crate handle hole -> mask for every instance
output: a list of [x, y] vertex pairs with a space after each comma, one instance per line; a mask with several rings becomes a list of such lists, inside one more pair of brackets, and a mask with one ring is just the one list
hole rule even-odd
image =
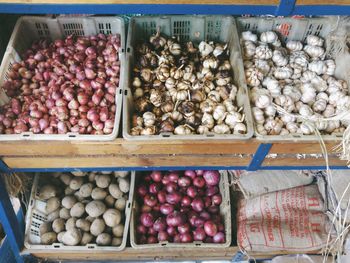
[[30, 134], [22, 134], [22, 137], [30, 137]]
[[68, 135], [68, 137], [73, 138], [77, 137], [75, 136], [77, 135]]
[[170, 135], [168, 134], [161, 134], [162, 137], [170, 137]]
[[94, 246], [88, 246], [88, 249], [94, 249], [96, 247]]
[[216, 135], [212, 134], [207, 134], [206, 137], [214, 137]]

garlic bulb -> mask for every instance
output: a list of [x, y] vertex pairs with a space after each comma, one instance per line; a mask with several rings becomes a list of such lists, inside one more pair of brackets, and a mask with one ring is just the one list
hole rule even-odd
[[296, 67], [299, 67], [303, 69], [306, 69], [308, 65], [309, 61], [309, 56], [303, 51], [292, 51], [289, 58], [290, 66], [294, 68]]
[[307, 70], [308, 71], [304, 71], [300, 80], [303, 82], [311, 82], [312, 80], [313, 79], [317, 77], [315, 76], [317, 76], [315, 72]]
[[322, 112], [326, 109], [327, 103], [327, 101], [323, 99], [318, 99], [318, 101], [317, 99], [313, 105], [312, 104], [312, 109], [316, 112]]
[[206, 134], [210, 132], [209, 128], [203, 125], [201, 125], [197, 128], [197, 132], [200, 134]]
[[275, 50], [274, 52], [273, 50], [273, 54], [272, 59], [276, 66], [280, 67], [285, 66], [288, 64], [288, 60], [286, 56], [279, 50]]
[[270, 69], [270, 67], [269, 63], [265, 60], [260, 59], [256, 59], [254, 65], [255, 63], [255, 67], [265, 76], [269, 73]]
[[251, 41], [245, 41], [243, 44], [243, 46], [244, 56], [249, 58], [254, 56], [256, 51], [256, 47], [254, 43]]
[[309, 70], [314, 72], [318, 75], [325, 74], [327, 71], [327, 67], [325, 62], [320, 60], [315, 60], [311, 62], [310, 62], [308, 66], [308, 68]]
[[303, 49], [303, 44], [299, 41], [288, 41], [286, 44], [286, 46], [289, 50], [294, 51], [299, 51]]
[[307, 54], [313, 58], [317, 58], [321, 57], [324, 53], [325, 52], [324, 48], [320, 47], [321, 46], [316, 46], [306, 45], [304, 48], [304, 50]]
[[278, 119], [268, 118], [265, 123], [264, 126], [264, 127], [269, 135], [276, 135], [280, 134], [281, 130], [283, 126], [283, 122], [282, 121]]
[[299, 101], [302, 95], [299, 89], [298, 88], [291, 85], [288, 85], [284, 86], [284, 87], [282, 91], [283, 95], [286, 95], [292, 98], [293, 101], [295, 102]]
[[240, 122], [238, 123], [236, 123], [236, 125], [234, 127], [233, 133], [236, 134], [245, 134], [247, 131], [246, 125], [244, 123]]
[[215, 108], [213, 114], [213, 118], [218, 122], [216, 123], [221, 124], [225, 118], [227, 113], [226, 114], [226, 109], [224, 105], [220, 104], [218, 104]]
[[190, 127], [186, 125], [180, 125], [176, 127], [174, 131], [175, 134], [180, 135], [187, 135], [192, 134], [192, 131]]
[[261, 59], [266, 60], [272, 58], [272, 50], [266, 45], [259, 45], [255, 50], [255, 54], [258, 59]]
[[261, 79], [262, 81], [264, 76], [263, 73], [261, 71], [254, 67], [250, 68], [248, 68], [245, 72], [247, 83], [249, 85], [255, 87], [260, 85]]
[[265, 128], [264, 129], [264, 125], [260, 124], [257, 124], [256, 126], [257, 132], [258, 134], [263, 135], [267, 135], [267, 132]]
[[202, 57], [206, 57], [207, 56], [211, 53], [212, 53], [214, 49], [213, 49], [212, 45], [211, 45], [208, 43], [204, 41], [201, 41], [198, 47], [200, 53]]
[[244, 115], [243, 117], [240, 113], [233, 111], [231, 112], [230, 112], [226, 115], [225, 122], [230, 128], [234, 128], [237, 123], [242, 123], [244, 119]]
[[243, 40], [248, 41], [257, 42], [257, 38], [258, 39], [256, 34], [254, 34], [250, 31], [245, 31], [243, 32], [242, 33], [242, 38]]
[[299, 129], [299, 125], [298, 127], [297, 123], [293, 122], [289, 122], [291, 123], [286, 123], [286, 128], [289, 132], [293, 134], [293, 133], [297, 133], [298, 129]]
[[305, 103], [313, 102], [316, 96], [316, 91], [313, 87], [312, 84], [308, 83], [304, 83], [300, 86], [300, 90], [302, 91], [301, 101]]
[[302, 123], [300, 126], [301, 133], [307, 135], [309, 135], [313, 133], [314, 131], [314, 127], [310, 124], [306, 123]]
[[256, 97], [255, 104], [256, 106], [261, 109], [268, 107], [271, 103], [271, 99], [270, 96], [262, 94], [263, 95], [260, 95], [257, 99]]
[[263, 124], [265, 121], [264, 113], [261, 109], [257, 107], [253, 107], [252, 110], [253, 116], [255, 120], [258, 124]]
[[292, 74], [293, 74], [293, 70], [289, 67], [285, 66], [286, 67], [280, 67], [276, 68], [276, 69], [273, 74], [275, 78], [280, 79], [287, 79], [291, 78]]
[[223, 54], [227, 47], [227, 44], [216, 44], [216, 45], [213, 51], [213, 55], [216, 57], [221, 56], [219, 55]]
[[219, 124], [215, 126], [214, 125], [213, 131], [218, 134], [227, 134], [231, 133], [229, 126], [225, 124]]
[[322, 47], [324, 42], [325, 41], [321, 38], [317, 36], [313, 35], [308, 35], [306, 39], [307, 46], [308, 45], [314, 46], [318, 46]]
[[135, 99], [142, 97], [144, 94], [144, 90], [141, 88], [136, 88], [133, 95]]
[[223, 101], [223, 105], [227, 108], [225, 109], [229, 112], [238, 110], [237, 109], [237, 108], [233, 103], [232, 99], [227, 99]]
[[292, 115], [282, 114], [281, 117], [281, 119], [285, 125], [286, 124], [291, 123], [296, 121], [296, 118]]
[[303, 104], [305, 105], [302, 105], [299, 109], [299, 114], [302, 116], [307, 117], [312, 116], [313, 112], [309, 105]]
[[272, 117], [274, 117], [276, 114], [276, 108], [272, 105], [271, 104], [269, 105], [266, 107], [265, 107], [264, 111], [265, 115]]
[[150, 102], [156, 107], [160, 107], [162, 103], [162, 93], [158, 90], [152, 89], [150, 93]]
[[335, 114], [335, 110], [333, 106], [329, 104], [325, 107], [327, 108], [323, 111], [322, 115], [326, 118], [332, 117]]
[[202, 119], [202, 125], [210, 129], [214, 128], [215, 122], [213, 117], [214, 116], [208, 113], [204, 113]]
[[154, 113], [150, 112], [145, 112], [143, 115], [143, 120], [144, 124], [146, 127], [150, 127], [154, 125], [156, 120], [156, 117]]
[[206, 68], [216, 69], [218, 66], [218, 60], [216, 58], [212, 57], [209, 57], [203, 61], [203, 67]]
[[268, 89], [272, 97], [275, 98], [281, 94], [281, 88], [278, 81], [275, 79], [270, 77], [266, 77], [268, 78], [265, 78], [262, 84], [262, 85]]
[[261, 33], [260, 37], [260, 41], [261, 41], [265, 43], [273, 43], [277, 41], [278, 39], [278, 37], [276, 33], [272, 31], [268, 31]]
[[336, 66], [334, 60], [325, 60], [325, 62], [327, 69], [325, 73], [325, 74], [330, 75], [334, 75], [335, 70]]

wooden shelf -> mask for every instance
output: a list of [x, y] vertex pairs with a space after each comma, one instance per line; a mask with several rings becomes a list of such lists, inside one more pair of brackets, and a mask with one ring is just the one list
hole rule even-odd
[[[228, 166], [246, 167], [251, 161], [261, 142], [255, 139], [244, 141], [233, 141], [221, 140], [199, 141], [190, 140], [186, 141], [179, 140], [175, 141], [151, 141], [139, 142], [117, 139], [110, 142], [85, 142], [35, 141], [1, 142], [0, 157], [12, 169], [31, 168], [60, 168], [122, 167], [154, 167], [215, 166], [219, 167]], [[263, 166], [324, 166], [324, 159], [310, 156], [299, 159], [297, 154], [321, 154], [319, 142], [297, 142], [289, 141], [284, 143], [278, 142], [274, 143], [269, 154], [280, 154], [280, 157], [264, 159]], [[341, 161], [333, 154], [333, 149], [337, 142], [326, 142], [327, 148], [330, 155], [330, 164], [338, 166], [346, 165], [345, 161]]]
[[73, 0], [69, 1], [65, 0], [0, 0], [0, 3], [10, 3], [33, 4], [180, 4], [186, 4], [217, 5], [275, 5], [279, 4], [279, 0], [218, 0], [220, 1], [212, 0], [98, 0], [100, 1], [94, 0]]

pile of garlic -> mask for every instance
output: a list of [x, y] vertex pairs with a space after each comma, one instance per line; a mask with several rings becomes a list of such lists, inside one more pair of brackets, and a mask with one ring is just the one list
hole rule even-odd
[[232, 69], [229, 60], [229, 52], [226, 44], [202, 41], [197, 47], [191, 42], [181, 44], [175, 37], [169, 38], [162, 37], [159, 32], [151, 36], [148, 43], [142, 43], [137, 47], [135, 56], [136, 60], [133, 72], [132, 91], [135, 104], [135, 110], [132, 121], [132, 128], [130, 132], [133, 135], [153, 135], [163, 133], [170, 133], [178, 135], [217, 133], [216, 134], [246, 134], [245, 116], [242, 112], [242, 108], [238, 108], [236, 102], [237, 88], [233, 83]]
[[[275, 32], [267, 31], [260, 34], [260, 38], [248, 30], [242, 33], [242, 44], [244, 56], [244, 63], [246, 80], [250, 90], [250, 98], [254, 106], [252, 111], [258, 133], [262, 135], [314, 134], [315, 127], [323, 134], [342, 133], [347, 125], [346, 121], [333, 120], [325, 121], [324, 118], [328, 118], [350, 109], [350, 100], [347, 83], [334, 77], [335, 63], [333, 59], [326, 59], [324, 44], [324, 40], [318, 36], [312, 35], [307, 36], [305, 45], [299, 41], [288, 41], [284, 48]], [[284, 112], [277, 112], [275, 105], [283, 108]]]

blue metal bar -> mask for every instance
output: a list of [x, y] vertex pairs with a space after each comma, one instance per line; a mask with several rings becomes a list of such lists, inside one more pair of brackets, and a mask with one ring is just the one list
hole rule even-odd
[[278, 16], [287, 16], [292, 14], [295, 6], [296, 0], [280, 0], [280, 3], [276, 10], [275, 15]]
[[293, 15], [320, 15], [318, 16], [325, 15], [347, 15], [347, 17], [350, 13], [350, 5], [296, 5], [294, 8]]
[[264, 143], [260, 144], [249, 165], [247, 168], [248, 171], [255, 171], [259, 169], [260, 169], [261, 165], [265, 158], [265, 157], [269, 152], [272, 146], [272, 144], [262, 144]]
[[2, 3], [0, 6], [0, 13], [25, 14], [221, 14], [234, 15], [249, 14], [253, 15], [274, 14], [277, 6], [271, 5], [210, 5], [188, 4], [183, 5], [181, 4], [16, 4]]
[[18, 221], [12, 205], [3, 180], [2, 176], [0, 176], [0, 220], [6, 234], [6, 238], [8, 238], [11, 247], [16, 259], [16, 263], [22, 263], [24, 262], [20, 254], [21, 249], [23, 245], [23, 235], [22, 228]]
[[7, 165], [0, 159], [0, 172], [6, 173], [9, 172], [9, 169]]

